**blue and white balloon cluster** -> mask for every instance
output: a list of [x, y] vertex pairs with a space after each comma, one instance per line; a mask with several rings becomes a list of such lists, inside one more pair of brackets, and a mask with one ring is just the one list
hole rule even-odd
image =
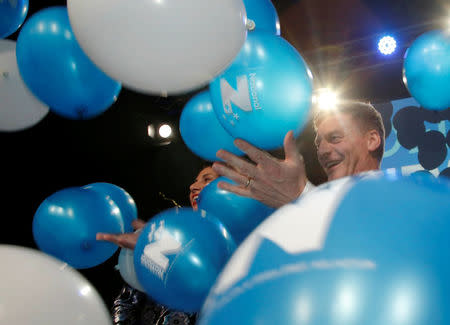
[[293, 46], [280, 36], [280, 25], [277, 13], [270, 0], [244, 0], [247, 16], [248, 36], [240, 51], [228, 67], [209, 83], [209, 99], [205, 93], [196, 94], [185, 107], [180, 124], [181, 135], [187, 146], [198, 156], [211, 161], [217, 160], [215, 153], [222, 148], [236, 153], [237, 149], [233, 145], [234, 138], [241, 138], [260, 148], [269, 150], [281, 147], [284, 137], [288, 131], [293, 130], [295, 135], [299, 135], [307, 121], [311, 104], [312, 92], [312, 74], [302, 57]]
[[[24, 82], [34, 95], [55, 113], [68, 119], [90, 119], [102, 114], [117, 100], [123, 84], [132, 89], [151, 95], [174, 95], [184, 93], [205, 85], [228, 65], [238, 53], [247, 36], [245, 7], [242, 0], [192, 0], [187, 7], [183, 2], [169, 1], [135, 1], [132, 7], [120, 0], [79, 0], [67, 1], [67, 6], [56, 6], [41, 10], [25, 21], [28, 10], [28, 0], [0, 1], [0, 38], [7, 37], [23, 26], [20, 30], [17, 42], [17, 63]], [[104, 15], [103, 8], [108, 8], [108, 14]], [[128, 23], [120, 25], [120, 20]]]

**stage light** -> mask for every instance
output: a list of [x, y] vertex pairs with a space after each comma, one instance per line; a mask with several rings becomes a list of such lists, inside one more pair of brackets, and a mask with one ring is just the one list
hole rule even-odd
[[158, 131], [159, 135], [163, 138], [167, 138], [171, 136], [172, 134], [172, 129], [168, 124], [164, 124], [160, 126]]
[[393, 53], [396, 49], [397, 45], [396, 40], [391, 36], [385, 36], [381, 38], [378, 43], [378, 48], [381, 53], [385, 55], [389, 55]]
[[314, 104], [320, 109], [333, 109], [337, 106], [338, 102], [338, 98], [337, 93], [333, 91], [328, 88], [322, 88], [318, 90], [317, 90], [313, 96], [313, 104]]
[[151, 123], [149, 126], [148, 124], [147, 132], [149, 137], [154, 138], [155, 136], [155, 129], [153, 125]]

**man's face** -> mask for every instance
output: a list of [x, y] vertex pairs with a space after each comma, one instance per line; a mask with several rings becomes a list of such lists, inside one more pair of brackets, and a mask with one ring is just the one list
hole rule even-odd
[[191, 205], [194, 211], [198, 211], [197, 199], [199, 194], [204, 187], [212, 181], [219, 177], [219, 176], [211, 167], [207, 167], [200, 171], [200, 172], [197, 176], [194, 182], [190, 186], [190, 193], [189, 197]]
[[349, 114], [343, 113], [336, 113], [325, 118], [317, 127], [317, 131], [315, 143], [317, 150], [318, 160], [328, 177], [329, 181], [346, 176], [352, 175], [370, 169], [366, 167], [370, 164], [371, 156], [368, 147], [368, 143], [366, 135], [362, 132], [356, 121]]

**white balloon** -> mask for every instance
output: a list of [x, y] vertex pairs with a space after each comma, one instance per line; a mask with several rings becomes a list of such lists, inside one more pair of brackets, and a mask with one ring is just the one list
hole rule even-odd
[[38, 123], [48, 114], [49, 110], [48, 106], [37, 99], [30, 91], [25, 84], [19, 72], [16, 57], [16, 42], [11, 40], [0, 40], [0, 131], [18, 131], [26, 129]]
[[137, 278], [134, 265], [134, 251], [126, 248], [121, 248], [118, 260], [118, 268], [121, 275], [124, 281], [132, 287], [142, 292], [145, 292], [145, 290], [139, 282]]
[[18, 246], [0, 245], [0, 259], [1, 263], [0, 274], [0, 324], [31, 325], [84, 325], [89, 324], [102, 325], [111, 324], [111, 317], [100, 296], [95, 289], [81, 274], [64, 263], [37, 250]]
[[114, 79], [119, 80], [126, 86], [141, 92], [152, 94], [180, 94], [205, 85], [228, 66], [240, 50], [246, 38], [246, 14], [243, 0], [136, 0], [132, 1], [114, 0], [68, 0], [67, 4], [71, 26], [80, 45], [93, 62]]

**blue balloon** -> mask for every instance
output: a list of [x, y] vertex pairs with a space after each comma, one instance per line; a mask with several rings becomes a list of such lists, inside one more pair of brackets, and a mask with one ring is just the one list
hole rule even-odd
[[442, 325], [450, 323], [450, 313], [446, 311], [450, 301], [450, 262], [447, 249], [450, 244], [450, 185], [436, 182], [418, 183], [416, 178], [397, 178], [388, 175], [383, 177], [361, 180], [352, 177], [328, 183], [307, 194], [296, 203], [281, 208], [244, 241], [224, 269], [206, 301], [199, 320], [199, 325], [244, 324], [309, 324], [313, 325], [334, 324], [431, 324]]
[[311, 105], [312, 93], [312, 74], [300, 54], [283, 38], [267, 33], [255, 31], [249, 34], [243, 47], [234, 61], [225, 71], [210, 83], [210, 89], [213, 106], [218, 119], [225, 129], [235, 138], [241, 138], [260, 148], [269, 150], [281, 147], [285, 136], [288, 131], [292, 130], [297, 137], [307, 121]]
[[216, 156], [216, 152], [220, 149], [224, 149], [237, 155], [244, 155], [233, 143], [234, 139], [223, 127], [219, 122], [214, 112], [211, 101], [210, 95], [208, 91], [204, 91], [197, 94], [188, 101], [183, 110], [180, 119], [180, 130], [181, 136], [188, 148], [197, 155], [206, 160], [213, 161], [219, 160]]
[[450, 34], [444, 31], [435, 30], [423, 34], [415, 40], [405, 54], [403, 69], [403, 80], [409, 92], [420, 104], [423, 108], [433, 110], [444, 110], [450, 107]]
[[196, 212], [188, 208], [174, 208], [162, 212], [155, 216], [144, 228], [138, 240], [134, 253], [134, 260], [137, 277], [147, 294], [160, 303], [170, 308], [191, 312], [198, 312], [215, 279], [235, 249], [235, 243], [225, 227], [214, 217]]
[[281, 34], [280, 29], [280, 23], [278, 15], [276, 10], [274, 6], [270, 0], [243, 0], [244, 3], [248, 19], [252, 20], [255, 24], [255, 31], [263, 31], [271, 33], [279, 36]]
[[34, 95], [49, 106], [51, 111], [66, 118], [73, 119], [88, 119], [98, 116], [110, 107], [115, 101], [121, 89], [121, 84], [110, 78], [93, 64], [82, 50], [77, 42], [70, 25], [66, 7], [52, 7], [42, 10], [32, 16], [21, 29], [17, 42], [16, 54], [19, 71], [25, 83]]
[[101, 182], [96, 183], [92, 183], [82, 188], [94, 190], [98, 192], [103, 195], [108, 196], [108, 200], [109, 199], [113, 200], [120, 210], [122, 217], [124, 221], [124, 228], [126, 233], [135, 231], [134, 230], [131, 224], [133, 220], [137, 219], [137, 208], [134, 200], [129, 193], [122, 188], [116, 185], [109, 183]]
[[29, 0], [4, 0], [0, 2], [0, 38], [5, 38], [9, 36], [18, 30], [24, 21], [27, 15], [29, 6]]
[[223, 181], [235, 185], [236, 183], [231, 180], [224, 177], [219, 177], [210, 183], [199, 193], [198, 204], [199, 209], [203, 210], [215, 216], [224, 224], [238, 245], [266, 218], [276, 210], [267, 206], [254, 199], [238, 195], [228, 191], [218, 188], [218, 182]]
[[124, 227], [123, 220], [118, 207], [114, 202], [97, 192], [87, 189], [72, 187], [56, 192], [48, 197], [42, 202], [34, 215], [32, 229], [35, 242], [40, 250], [61, 260], [78, 269], [93, 267], [102, 263], [112, 256], [118, 248], [115, 244], [96, 240], [97, 232], [112, 233], [124, 233]]

